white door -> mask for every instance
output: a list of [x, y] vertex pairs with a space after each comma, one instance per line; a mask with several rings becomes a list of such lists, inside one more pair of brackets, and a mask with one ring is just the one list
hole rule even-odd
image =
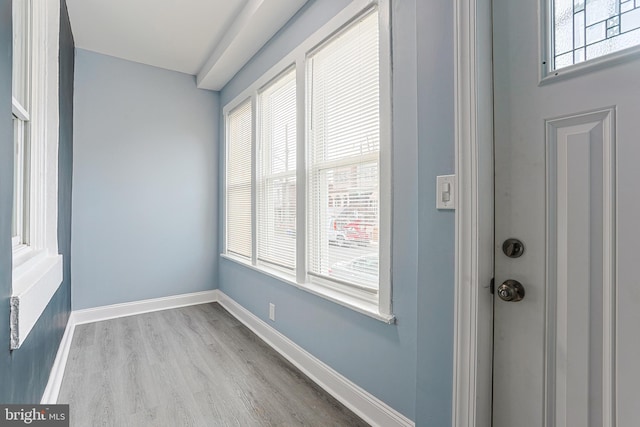
[[[573, 427], [640, 426], [640, 57], [629, 55], [629, 50], [604, 58], [554, 70], [554, 64], [541, 52], [546, 44], [544, 10], [551, 0], [493, 0], [494, 47], [495, 157], [495, 289], [508, 280], [518, 281], [526, 291], [523, 300], [508, 303], [495, 294], [493, 426], [498, 427], [569, 426]], [[640, 0], [556, 0], [555, 23], [560, 29], [555, 41], [558, 67], [616, 46], [630, 46], [640, 41]], [[518, 238], [525, 246], [521, 257], [511, 258], [503, 253], [502, 244], [508, 238]], [[551, 77], [541, 84], [540, 76], [544, 67], [551, 68]]]

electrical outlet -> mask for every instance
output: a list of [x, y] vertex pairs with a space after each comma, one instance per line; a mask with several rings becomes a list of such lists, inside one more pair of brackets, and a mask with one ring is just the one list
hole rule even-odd
[[275, 321], [275, 304], [271, 303], [269, 303], [269, 318], [271, 321]]

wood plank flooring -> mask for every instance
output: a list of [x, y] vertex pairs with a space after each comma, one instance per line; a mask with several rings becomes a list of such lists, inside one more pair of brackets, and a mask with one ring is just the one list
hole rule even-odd
[[78, 427], [111, 426], [168, 426], [172, 427], [193, 426], [368, 426], [362, 420], [325, 392], [216, 303], [157, 312], [77, 326], [74, 335], [58, 401], [70, 404], [71, 425]]

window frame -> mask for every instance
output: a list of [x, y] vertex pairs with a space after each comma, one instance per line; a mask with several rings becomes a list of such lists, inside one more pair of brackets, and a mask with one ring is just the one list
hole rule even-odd
[[20, 104], [13, 98], [13, 106], [14, 148], [14, 185], [13, 189], [14, 193], [12, 227], [12, 249], [13, 253], [19, 253], [28, 249], [28, 229], [27, 231], [28, 220], [27, 215], [29, 211], [28, 198], [28, 189], [29, 185], [27, 181], [29, 176], [28, 147], [28, 128], [29, 116], [25, 109], [21, 108]]
[[[31, 82], [32, 28], [32, 2], [28, 0], [20, 0], [22, 8], [18, 17], [20, 23], [16, 24], [16, 0], [12, 5], [13, 37], [12, 44], [13, 52], [12, 75], [12, 108], [14, 148], [14, 192], [12, 226], [12, 249], [14, 253], [23, 253], [28, 250], [29, 200], [29, 134]], [[16, 52], [17, 43], [16, 36], [19, 32], [19, 52]], [[16, 62], [16, 57], [20, 59]]]
[[30, 25], [28, 29], [30, 44], [27, 99], [28, 111], [20, 111], [19, 103], [13, 103], [13, 114], [29, 119], [26, 131], [28, 149], [25, 158], [26, 185], [24, 207], [24, 235], [18, 245], [13, 245], [16, 241], [12, 235], [12, 294], [10, 300], [10, 346], [11, 350], [19, 348], [26, 339], [62, 282], [62, 256], [58, 254], [57, 226], [58, 210], [58, 173], [59, 105], [58, 101], [59, 75], [59, 57], [60, 0], [43, 1], [32, 1], [28, 2], [30, 7]]
[[[224, 233], [221, 257], [238, 263], [242, 265], [386, 323], [392, 323], [396, 320], [392, 310], [392, 172], [391, 168], [392, 150], [392, 95], [391, 16], [389, 0], [355, 0], [311, 36], [301, 43], [275, 65], [223, 107], [223, 122], [227, 128], [228, 114], [251, 97], [254, 124], [253, 129], [252, 162], [253, 180], [252, 197], [253, 229], [253, 256], [250, 261], [227, 253], [226, 159], [223, 176], [224, 206], [222, 210]], [[379, 176], [379, 286], [375, 302], [368, 294], [341, 285], [339, 280], [310, 277], [307, 266], [307, 202], [307, 121], [307, 77], [306, 62], [308, 56], [373, 8], [377, 8], [379, 37], [380, 127]], [[296, 237], [296, 268], [294, 274], [288, 274], [282, 270], [257, 262], [256, 214], [257, 208], [256, 192], [257, 180], [256, 166], [257, 108], [260, 91], [293, 67], [296, 71], [297, 155], [296, 182]], [[228, 137], [225, 129], [224, 160], [228, 149]]]
[[[229, 237], [229, 228], [226, 221], [228, 217], [228, 176], [230, 132], [230, 116], [246, 103], [249, 103], [251, 118], [251, 157], [252, 159], [250, 183], [251, 187], [251, 204], [253, 207], [255, 198], [254, 183], [254, 152], [253, 147], [255, 143], [255, 134], [254, 129], [255, 125], [255, 110], [252, 99], [246, 98], [237, 104], [224, 115], [225, 127], [225, 175], [224, 180], [225, 184], [224, 201], [225, 210], [224, 213], [225, 220], [224, 235], [224, 243], [225, 253], [229, 253], [227, 244]], [[255, 223], [255, 217], [252, 212], [251, 225], [251, 243], [252, 247], [249, 255], [244, 255], [234, 251], [229, 255], [245, 260], [249, 259], [253, 263], [255, 256], [255, 252], [253, 247]]]
[[[296, 96], [297, 94], [297, 70], [295, 65], [291, 65], [276, 76], [263, 86], [258, 89], [255, 100], [256, 108], [256, 114], [255, 139], [256, 160], [255, 169], [255, 190], [256, 194], [255, 199], [256, 223], [256, 238], [254, 243], [256, 247], [256, 265], [263, 265], [268, 268], [281, 270], [286, 274], [295, 274], [297, 267], [297, 236], [299, 228], [297, 224], [297, 211], [298, 199], [297, 195], [298, 181], [298, 162], [296, 157], [295, 161], [296, 167], [293, 171], [288, 170], [288, 164], [285, 165], [286, 171], [278, 173], [263, 174], [260, 168], [260, 149], [264, 149], [265, 144], [262, 139], [263, 129], [262, 110], [263, 96], [265, 91], [292, 72], [294, 81], [296, 85]], [[261, 206], [261, 189], [265, 181], [271, 181], [279, 179], [289, 179], [295, 177], [296, 191], [296, 212], [294, 215], [296, 218], [296, 243], [294, 246], [295, 253], [293, 263], [293, 268], [270, 261], [265, 259], [261, 259], [260, 252], [260, 239], [259, 226], [262, 222], [258, 217], [260, 213]], [[297, 108], [297, 95], [296, 98], [296, 141], [295, 143], [297, 157], [298, 146], [297, 134], [298, 128], [297, 117], [298, 113]]]
[[573, 77], [636, 60], [640, 59], [640, 45], [634, 46], [617, 51], [556, 70], [554, 70], [554, 46], [555, 42], [554, 19], [554, 0], [539, 0], [539, 71], [539, 84], [540, 86]]

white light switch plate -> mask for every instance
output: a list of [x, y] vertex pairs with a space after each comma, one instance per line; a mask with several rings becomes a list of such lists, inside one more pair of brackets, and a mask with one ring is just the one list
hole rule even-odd
[[437, 176], [436, 207], [438, 209], [455, 209], [455, 196], [456, 182], [455, 175], [444, 175], [440, 176]]

